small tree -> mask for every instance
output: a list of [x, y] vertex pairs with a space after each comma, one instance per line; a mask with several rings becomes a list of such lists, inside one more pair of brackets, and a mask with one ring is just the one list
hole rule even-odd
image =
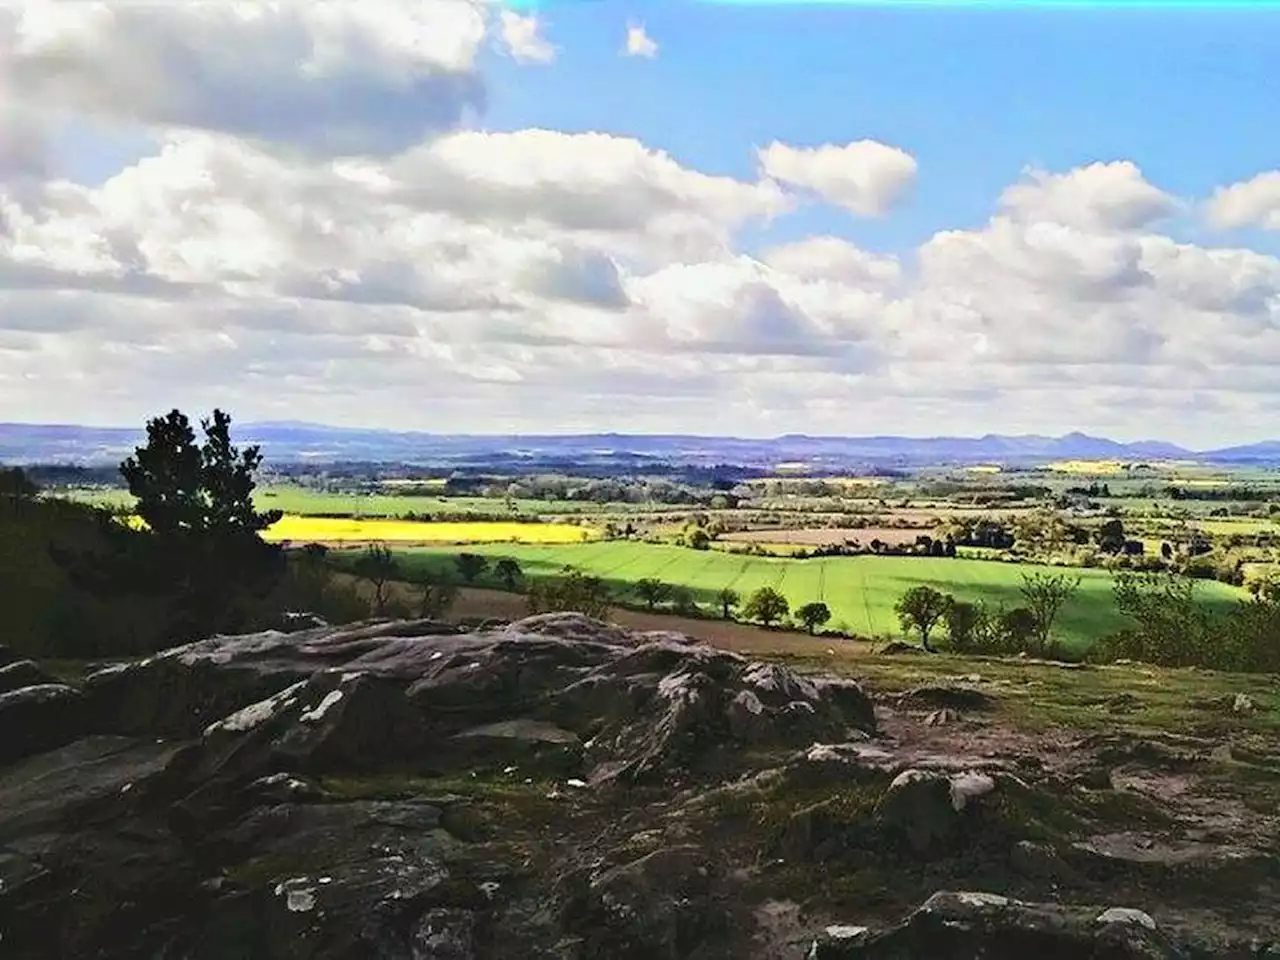
[[459, 574], [465, 583], [472, 584], [481, 576], [488, 567], [488, 559], [481, 555], [472, 553], [461, 553], [455, 557], [455, 564]]
[[831, 617], [831, 612], [828, 606], [822, 602], [810, 602], [801, 606], [796, 612], [796, 617], [805, 627], [810, 635], [814, 634], [816, 629], [829, 621]]
[[1042, 653], [1048, 649], [1050, 633], [1054, 622], [1064, 605], [1074, 594], [1081, 582], [1080, 576], [1070, 577], [1065, 574], [1038, 573], [1024, 574], [1021, 590], [1026, 606], [1035, 618], [1035, 629], [1033, 634], [1037, 650]]
[[498, 578], [509, 591], [515, 592], [523, 574], [522, 569], [518, 561], [509, 557], [502, 557], [495, 563], [494, 572]]
[[399, 565], [390, 549], [382, 544], [371, 544], [354, 563], [354, 570], [357, 575], [370, 583], [374, 590], [374, 612], [376, 616], [382, 616], [386, 608], [387, 600], [387, 584], [398, 577], [400, 572]]
[[182, 533], [256, 534], [278, 521], [283, 514], [277, 510], [256, 512], [252, 498], [262, 457], [257, 445], [238, 450], [230, 441], [230, 416], [215, 408], [212, 419], [200, 421], [206, 443], [197, 447], [194, 430], [186, 416], [176, 409], [164, 417], [151, 420], [147, 425], [148, 442], [123, 462], [119, 468], [137, 502], [135, 511], [155, 535], [166, 536]]
[[671, 589], [670, 598], [674, 609], [681, 614], [692, 615], [698, 613], [698, 607], [693, 592], [686, 587], [678, 586]]
[[1035, 614], [1028, 607], [1017, 607], [999, 613], [998, 626], [1003, 648], [1010, 652], [1027, 650], [1035, 639], [1038, 629], [1038, 621]]
[[667, 598], [670, 592], [670, 586], [653, 578], [643, 578], [635, 583], [634, 588], [635, 594], [639, 596], [649, 610], [653, 610], [657, 604]]
[[751, 594], [742, 610], [743, 616], [751, 620], [756, 620], [767, 626], [783, 619], [789, 613], [789, 604], [785, 597], [772, 587], [761, 587]]
[[0, 468], [0, 506], [9, 505], [16, 514], [28, 506], [40, 493], [40, 488], [26, 476], [25, 472], [19, 467], [12, 468]]
[[605, 619], [609, 613], [609, 593], [601, 578], [584, 575], [581, 571], [571, 567], [566, 567], [563, 576], [543, 579], [533, 584], [527, 594], [527, 605], [530, 613], [535, 614], [558, 612], [578, 612], [596, 619]]
[[948, 605], [944, 618], [949, 644], [952, 649], [959, 652], [971, 651], [977, 646], [985, 624], [985, 611], [977, 605], [969, 602], [957, 600]]
[[23, 469], [19, 467], [0, 468], [0, 497], [12, 497], [16, 499], [33, 499], [41, 492], [39, 486], [29, 479]]
[[894, 608], [904, 632], [915, 630], [920, 633], [922, 644], [926, 651], [933, 652], [929, 642], [929, 635], [936, 624], [942, 618], [953, 601], [950, 596], [926, 585], [919, 585], [912, 588], [900, 597]]
[[687, 542], [689, 547], [696, 550], [706, 550], [710, 548], [711, 538], [707, 530], [699, 526], [691, 528], [687, 535]]
[[1107, 553], [1118, 553], [1123, 547], [1126, 537], [1125, 529], [1122, 521], [1114, 518], [1104, 522], [1097, 530], [1097, 540], [1099, 549]]
[[732, 618], [732, 614], [733, 608], [739, 604], [741, 599], [739, 594], [731, 588], [726, 587], [720, 590], [716, 598], [717, 603], [721, 606], [724, 619], [728, 620]]
[[105, 586], [109, 594], [139, 589], [172, 597], [173, 618], [166, 629], [173, 639], [242, 628], [252, 621], [260, 605], [279, 583], [288, 568], [280, 549], [263, 541], [259, 534], [282, 517], [280, 510], [257, 512], [253, 497], [262, 457], [258, 446], [237, 449], [230, 440], [230, 416], [215, 408], [211, 418], [200, 422], [205, 441], [199, 445], [189, 419], [177, 409], [146, 423], [147, 442], [120, 464], [120, 471], [136, 501], [134, 510], [146, 527], [140, 536], [115, 538], [114, 581]]

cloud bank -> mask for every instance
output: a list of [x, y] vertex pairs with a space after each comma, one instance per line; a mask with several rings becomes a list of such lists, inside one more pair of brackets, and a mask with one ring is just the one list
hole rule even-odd
[[[815, 234], [763, 249], [746, 247], [746, 234], [803, 210], [829, 208], [851, 222], [894, 216], [929, 174], [902, 146], [874, 141], [742, 147], [746, 178], [704, 172], [626, 135], [534, 129], [487, 133], [479, 123], [489, 96], [480, 63], [486, 45], [523, 64], [545, 65], [556, 58], [537, 21], [461, 0], [110, 5], [29, 0], [0, 10], [0, 405], [8, 419], [129, 424], [169, 406], [229, 406], [240, 419], [297, 419], [446, 431], [621, 430], [761, 433], [980, 433], [1087, 429], [1128, 437], [1150, 434], [1206, 445], [1275, 432], [1280, 351], [1280, 259], [1255, 249], [1182, 243], [1166, 230], [1171, 217], [1201, 215], [1207, 227], [1280, 229], [1280, 171], [1265, 172], [1201, 198], [1172, 196], [1123, 158], [1060, 171], [1030, 169], [995, 198], [986, 223], [939, 231], [902, 257], [861, 249], [845, 237]], [[91, 185], [55, 177], [49, 151], [50, 130], [78, 122], [155, 138], [155, 151]]]

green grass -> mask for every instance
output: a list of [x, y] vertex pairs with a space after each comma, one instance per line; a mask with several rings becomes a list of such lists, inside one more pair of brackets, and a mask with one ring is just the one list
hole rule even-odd
[[[527, 577], [551, 576], [568, 564], [608, 581], [616, 593], [623, 594], [639, 579], [652, 578], [691, 589], [700, 604], [714, 610], [717, 591], [729, 586], [744, 597], [764, 585], [778, 588], [794, 607], [816, 599], [825, 602], [832, 611], [831, 627], [844, 623], [850, 632], [870, 637], [899, 633], [893, 607], [899, 597], [914, 585], [928, 584], [963, 599], [1018, 605], [1023, 573], [1052, 568], [971, 559], [859, 556], [800, 559], [750, 557], [660, 545], [605, 540], [592, 544], [559, 546], [495, 544], [468, 548], [470, 552], [517, 558]], [[1124, 624], [1113, 603], [1111, 574], [1100, 570], [1077, 570], [1083, 581], [1078, 592], [1062, 613], [1055, 631], [1067, 645], [1079, 650]], [[399, 551], [409, 573], [448, 566], [459, 548], [424, 548]], [[1201, 594], [1208, 603], [1224, 604], [1243, 596], [1243, 592], [1219, 583], [1206, 581]]]
[[[402, 517], [407, 514], [432, 515], [464, 513], [486, 518], [509, 518], [523, 516], [597, 515], [603, 513], [661, 512], [688, 508], [657, 504], [597, 504], [592, 502], [515, 499], [513, 513], [505, 500], [479, 497], [445, 497], [428, 494], [373, 494], [367, 495], [325, 492], [289, 484], [262, 486], [254, 496], [259, 509], [277, 509], [292, 515], [337, 515], [359, 517]], [[63, 491], [60, 495], [77, 501], [112, 507], [131, 507], [135, 501], [126, 489], [84, 489]]]

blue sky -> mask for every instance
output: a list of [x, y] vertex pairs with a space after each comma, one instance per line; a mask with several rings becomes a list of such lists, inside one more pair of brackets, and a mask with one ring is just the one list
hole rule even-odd
[[[589, 2], [540, 8], [547, 38], [561, 49], [554, 64], [531, 71], [496, 56], [491, 67], [492, 102], [484, 125], [497, 130], [541, 126], [568, 131], [603, 131], [634, 136], [697, 169], [748, 178], [754, 175], [753, 147], [777, 139], [799, 146], [872, 138], [901, 147], [916, 156], [921, 170], [913, 201], [884, 220], [856, 222], [836, 210], [809, 210], [788, 218], [766, 234], [769, 240], [832, 230], [882, 251], [908, 251], [938, 229], [976, 226], [986, 220], [998, 195], [1028, 165], [1059, 171], [1098, 160], [1132, 159], [1154, 183], [1179, 196], [1205, 196], [1218, 184], [1246, 179], [1280, 161], [1280, 8], [1197, 9], [1094, 7], [799, 6]], [[661, 48], [655, 60], [619, 58], [620, 24], [639, 20]], [[1219, 237], [1278, 249], [1274, 239], [1254, 233]], [[1192, 240], [1204, 234], [1183, 223], [1179, 233]]]
[[[239, 420], [296, 420], [454, 432], [677, 432], [950, 435], [1089, 432], [1124, 439], [1158, 437], [1205, 449], [1280, 434], [1280, 5], [825, 4], [564, 2], [537, 7], [537, 23], [483, 0], [268, 0], [204, 4], [11, 0], [0, 8], [0, 410], [28, 422], [139, 423], [160, 409], [230, 406]], [[652, 56], [623, 55], [631, 23], [657, 44]]]

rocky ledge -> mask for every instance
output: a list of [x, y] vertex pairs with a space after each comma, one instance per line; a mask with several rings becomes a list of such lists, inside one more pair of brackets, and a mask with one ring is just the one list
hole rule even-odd
[[[962, 681], [877, 701], [857, 682], [745, 659], [674, 635], [631, 633], [574, 615], [550, 615], [474, 632], [424, 620], [207, 639], [64, 684], [26, 661], [11, 665], [0, 688], [0, 954], [7, 958], [315, 958], [709, 960], [716, 958], [1074, 958], [1280, 957], [1274, 818], [1255, 812], [1246, 825], [1185, 788], [1211, 753], [1194, 744], [1099, 737], [1046, 750], [990, 738], [1000, 698]], [[1265, 777], [1275, 757], [1236, 759]], [[1159, 796], [1177, 776], [1181, 800]]]

